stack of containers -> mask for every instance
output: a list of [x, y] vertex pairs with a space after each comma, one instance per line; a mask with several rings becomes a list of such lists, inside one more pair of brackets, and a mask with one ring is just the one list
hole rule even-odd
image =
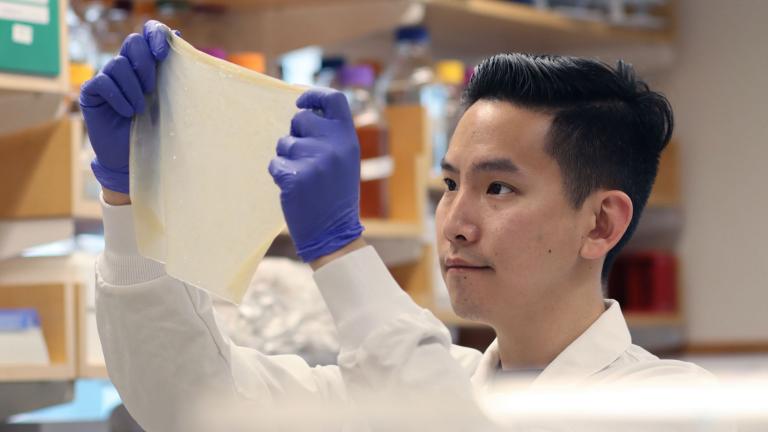
[[461, 98], [465, 77], [465, 68], [463, 62], [456, 60], [441, 60], [435, 66], [435, 81], [423, 89], [421, 97], [422, 105], [426, 108], [430, 121], [432, 143], [432, 175], [439, 175], [441, 171], [440, 163], [447, 150], [448, 145], [461, 113]]
[[376, 93], [377, 98], [382, 105], [422, 104], [422, 89], [433, 82], [434, 76], [430, 46], [429, 34], [426, 28], [419, 26], [400, 27], [396, 33], [396, 50], [395, 57], [391, 64], [385, 69], [377, 86]]
[[388, 178], [393, 172], [393, 163], [388, 151], [386, 122], [381, 110], [372, 93], [375, 77], [372, 67], [368, 65], [358, 65], [341, 67], [338, 77], [341, 88], [348, 100], [353, 117], [360, 145], [361, 155], [361, 187], [360, 212], [362, 218], [386, 218], [388, 214]]

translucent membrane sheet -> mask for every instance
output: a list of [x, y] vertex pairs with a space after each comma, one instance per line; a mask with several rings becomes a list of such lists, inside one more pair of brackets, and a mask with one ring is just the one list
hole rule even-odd
[[304, 89], [214, 58], [196, 50], [181, 38], [171, 35], [171, 53], [158, 67], [157, 91], [149, 97], [146, 112], [136, 117], [133, 126], [130, 155], [130, 189], [138, 246], [142, 255], [164, 263], [168, 274], [233, 302], [239, 303], [259, 262], [274, 239], [284, 227], [278, 189], [267, 170], [279, 137], [288, 134], [291, 117], [296, 113], [295, 101]]

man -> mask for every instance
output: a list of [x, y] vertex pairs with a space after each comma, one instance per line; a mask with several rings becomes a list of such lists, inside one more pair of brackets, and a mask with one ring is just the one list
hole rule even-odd
[[208, 294], [166, 275], [162, 265], [139, 256], [135, 243], [128, 192], [128, 141], [131, 117], [144, 109], [143, 94], [155, 91], [155, 65], [169, 53], [163, 26], [153, 21], [146, 23], [143, 35], [129, 35], [119, 55], [82, 88], [81, 105], [96, 156], [92, 168], [102, 185], [106, 249], [97, 262], [97, 321], [110, 375], [131, 414], [149, 431], [179, 430], [179, 418], [194, 396], [213, 393], [260, 401], [297, 397], [345, 402], [352, 392], [386, 388], [392, 385], [462, 388], [462, 379], [482, 391], [498, 373], [535, 372], [533, 386], [639, 379], [709, 380], [708, 374], [690, 363], [660, 360], [632, 343], [617, 302], [602, 300], [601, 288], [616, 254], [630, 237], [651, 190], [659, 156], [672, 134], [672, 113], [665, 99], [634, 78], [631, 68], [622, 64], [615, 70], [592, 60], [500, 54], [479, 65], [466, 93], [467, 109], [460, 121], [443, 164], [446, 188], [437, 210], [438, 253], [456, 314], [491, 325], [499, 336], [485, 354], [452, 345], [446, 328], [401, 291], [375, 252], [360, 238], [359, 201], [359, 148], [347, 102], [339, 92], [315, 89], [299, 97], [290, 135], [281, 139], [269, 170], [279, 187], [284, 214], [298, 253], [315, 271], [315, 280], [335, 320], [341, 343], [338, 365], [310, 368], [298, 356], [270, 356], [232, 344], [217, 328]]

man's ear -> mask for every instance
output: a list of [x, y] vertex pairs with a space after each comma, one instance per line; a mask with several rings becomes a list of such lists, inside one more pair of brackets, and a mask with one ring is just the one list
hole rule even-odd
[[592, 212], [591, 217], [594, 222], [591, 230], [584, 239], [580, 252], [581, 256], [586, 259], [598, 259], [604, 257], [621, 239], [630, 224], [633, 214], [633, 203], [626, 193], [618, 190], [599, 191], [589, 200], [594, 204], [590, 206]]

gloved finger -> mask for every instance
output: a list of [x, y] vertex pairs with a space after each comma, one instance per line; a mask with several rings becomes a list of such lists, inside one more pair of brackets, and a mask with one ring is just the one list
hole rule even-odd
[[324, 114], [325, 118], [339, 120], [351, 120], [351, 114], [347, 100], [343, 93], [336, 90], [325, 88], [313, 88], [302, 94], [298, 99], [296, 104], [298, 108], [310, 110], [321, 110]]
[[171, 30], [164, 24], [155, 20], [148, 20], [143, 27], [143, 35], [147, 42], [151, 52], [157, 61], [161, 61], [165, 59], [169, 53], [170, 47], [168, 39], [168, 32]]
[[134, 114], [134, 110], [132, 106], [125, 97], [120, 89], [113, 79], [102, 72], [95, 77], [84, 84], [81, 91], [80, 102], [81, 107], [86, 108], [92, 108], [100, 106], [107, 103], [121, 116], [131, 118]]
[[296, 178], [300, 171], [301, 162], [279, 156], [277, 156], [271, 160], [268, 169], [270, 174], [273, 178], [273, 181], [284, 191], [288, 185], [286, 182]]
[[120, 54], [129, 60], [130, 63], [137, 75], [144, 93], [150, 93], [154, 91], [156, 83], [156, 61], [150, 50], [148, 43], [144, 37], [136, 33], [127, 36], [121, 48]]
[[137, 75], [127, 58], [121, 56], [117, 56], [106, 65], [103, 69], [103, 73], [111, 77], [121, 90], [125, 97], [133, 107], [135, 113], [141, 113], [144, 111], [145, 103], [144, 95]]
[[284, 136], [279, 139], [277, 144], [276, 151], [276, 155], [286, 158], [292, 158], [292, 149], [297, 141], [294, 136], [288, 135], [289, 136]]
[[326, 120], [313, 111], [304, 109], [301, 110], [292, 118], [290, 131], [291, 135], [298, 137], [319, 136], [323, 135], [322, 123]]

